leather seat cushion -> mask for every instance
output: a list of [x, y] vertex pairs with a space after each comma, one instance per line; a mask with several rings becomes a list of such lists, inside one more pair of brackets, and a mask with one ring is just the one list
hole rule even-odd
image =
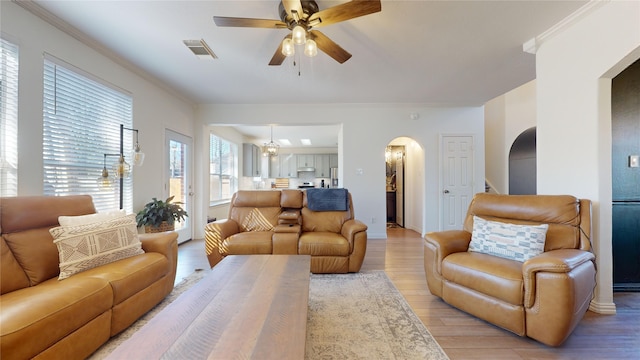
[[342, 235], [331, 232], [305, 232], [299, 237], [298, 253], [302, 255], [323, 256], [348, 256], [350, 248], [349, 243]]
[[221, 252], [224, 255], [239, 255], [262, 254], [271, 254], [273, 246], [272, 241], [273, 231], [254, 231], [250, 232], [243, 232], [232, 235], [223, 241]]
[[442, 272], [443, 278], [449, 281], [474, 290], [480, 293], [488, 295], [514, 305], [523, 305], [524, 299], [524, 284], [522, 272], [522, 263], [520, 262], [497, 257], [485, 254], [469, 252], [462, 252], [449, 255], [442, 261]]
[[168, 274], [170, 267], [168, 263], [168, 259], [160, 253], [147, 253], [119, 260], [72, 276], [82, 276], [97, 277], [109, 282], [114, 290], [113, 301], [114, 305], [119, 304], [129, 298], [133, 295], [145, 289], [163, 277]]
[[113, 291], [111, 286], [107, 281], [98, 278], [81, 276], [73, 276], [61, 281], [55, 278], [45, 281], [37, 286], [21, 289], [3, 295], [0, 299], [0, 323], [1, 341], [3, 349], [10, 349], [16, 347], [31, 349], [34, 355], [39, 353], [57, 341], [72, 333], [100, 315], [110, 310], [113, 304]]

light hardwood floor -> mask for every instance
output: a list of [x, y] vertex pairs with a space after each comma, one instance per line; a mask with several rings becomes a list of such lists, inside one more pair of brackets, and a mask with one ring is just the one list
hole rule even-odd
[[[463, 359], [640, 359], [640, 293], [615, 293], [614, 298], [617, 308], [617, 315], [599, 315], [589, 311], [570, 337], [562, 346], [555, 348], [548, 347], [530, 339], [520, 337], [473, 317], [442, 302], [439, 298], [432, 296], [427, 288], [423, 265], [423, 246], [422, 239], [418, 233], [400, 228], [389, 228], [387, 231], [388, 239], [369, 239], [362, 271], [373, 270], [384, 270], [431, 333], [452, 360]], [[208, 264], [204, 251], [204, 240], [193, 240], [179, 246], [177, 283], [198, 268], [208, 268]]]

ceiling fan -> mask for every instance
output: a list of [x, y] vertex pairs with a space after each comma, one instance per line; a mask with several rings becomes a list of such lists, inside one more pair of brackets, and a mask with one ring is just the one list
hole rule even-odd
[[381, 11], [381, 0], [354, 0], [322, 10], [318, 8], [316, 1], [310, 0], [282, 0], [279, 5], [280, 20], [213, 16], [214, 21], [217, 26], [228, 27], [247, 27], [281, 29], [288, 29], [292, 32], [285, 37], [274, 54], [268, 65], [281, 65], [286, 57], [291, 55], [295, 52], [294, 45], [305, 45], [305, 55], [315, 56], [318, 48], [339, 63], [345, 63], [352, 55], [315, 28], [329, 25]]

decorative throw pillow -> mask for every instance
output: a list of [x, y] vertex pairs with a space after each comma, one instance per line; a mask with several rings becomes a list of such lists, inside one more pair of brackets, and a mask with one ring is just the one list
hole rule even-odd
[[536, 225], [521, 225], [490, 221], [474, 216], [472, 236], [471, 242], [469, 246], [469, 251], [483, 253], [518, 261], [523, 262], [544, 252], [544, 248], [548, 224]]
[[59, 281], [74, 274], [129, 257], [144, 253], [139, 240], [135, 218], [135, 213], [103, 221], [76, 225], [55, 227], [50, 230], [58, 249], [60, 264], [60, 270]]
[[266, 217], [258, 208], [253, 208], [249, 213], [244, 219], [241, 225], [244, 231], [270, 231], [275, 227], [269, 221]]

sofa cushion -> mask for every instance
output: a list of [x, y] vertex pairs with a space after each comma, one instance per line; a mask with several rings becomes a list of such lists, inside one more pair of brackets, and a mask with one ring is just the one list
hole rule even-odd
[[513, 305], [523, 305], [524, 301], [524, 285], [521, 262], [516, 261], [485, 254], [470, 252], [460, 252], [449, 255], [442, 261], [442, 275], [445, 280], [474, 290], [478, 292], [501, 300]]
[[223, 241], [221, 252], [224, 255], [239, 255], [262, 254], [272, 254], [273, 245], [272, 241], [273, 231], [255, 231], [253, 232], [243, 232], [232, 235]]
[[96, 277], [109, 282], [113, 291], [113, 302], [114, 306], [121, 303], [137, 293], [145, 289], [169, 273], [170, 269], [167, 258], [162, 254], [155, 252], [150, 252], [142, 255], [130, 257], [123, 259], [85, 271], [81, 276]]
[[20, 354], [12, 353], [17, 358], [32, 358], [105, 312], [110, 313], [113, 298], [111, 284], [101, 279], [77, 276], [61, 282], [54, 278], [32, 287], [22, 289], [3, 295], [0, 299], [1, 344], [3, 349], [18, 349]]
[[299, 239], [298, 249], [298, 253], [302, 255], [323, 256], [348, 256], [350, 253], [350, 244], [342, 235], [331, 232], [307, 232], [302, 234]]
[[16, 260], [5, 241], [4, 237], [0, 237], [0, 285], [1, 289], [0, 293], [3, 294], [19, 289], [24, 288], [29, 286], [29, 279]]
[[472, 236], [469, 246], [469, 251], [483, 253], [523, 262], [544, 252], [545, 240], [546, 233], [548, 228], [548, 224], [536, 225], [521, 225], [490, 221], [474, 216], [474, 220]]
[[58, 251], [51, 235], [48, 226], [44, 228], [36, 228], [13, 233], [6, 233], [2, 235], [15, 258], [29, 278], [30, 286], [34, 286], [42, 282], [55, 277], [59, 274], [59, 260]]
[[134, 213], [106, 221], [72, 226], [60, 226], [50, 230], [59, 253], [60, 267], [59, 280], [65, 279], [74, 274], [122, 259], [144, 253], [142, 249], [138, 236]]
[[349, 211], [313, 211], [306, 207], [302, 208], [302, 232], [327, 232], [340, 233], [343, 225], [349, 218]]
[[240, 227], [243, 231], [269, 231], [273, 230], [274, 226], [270, 221], [263, 213], [260, 209], [254, 207], [249, 213], [243, 220]]

